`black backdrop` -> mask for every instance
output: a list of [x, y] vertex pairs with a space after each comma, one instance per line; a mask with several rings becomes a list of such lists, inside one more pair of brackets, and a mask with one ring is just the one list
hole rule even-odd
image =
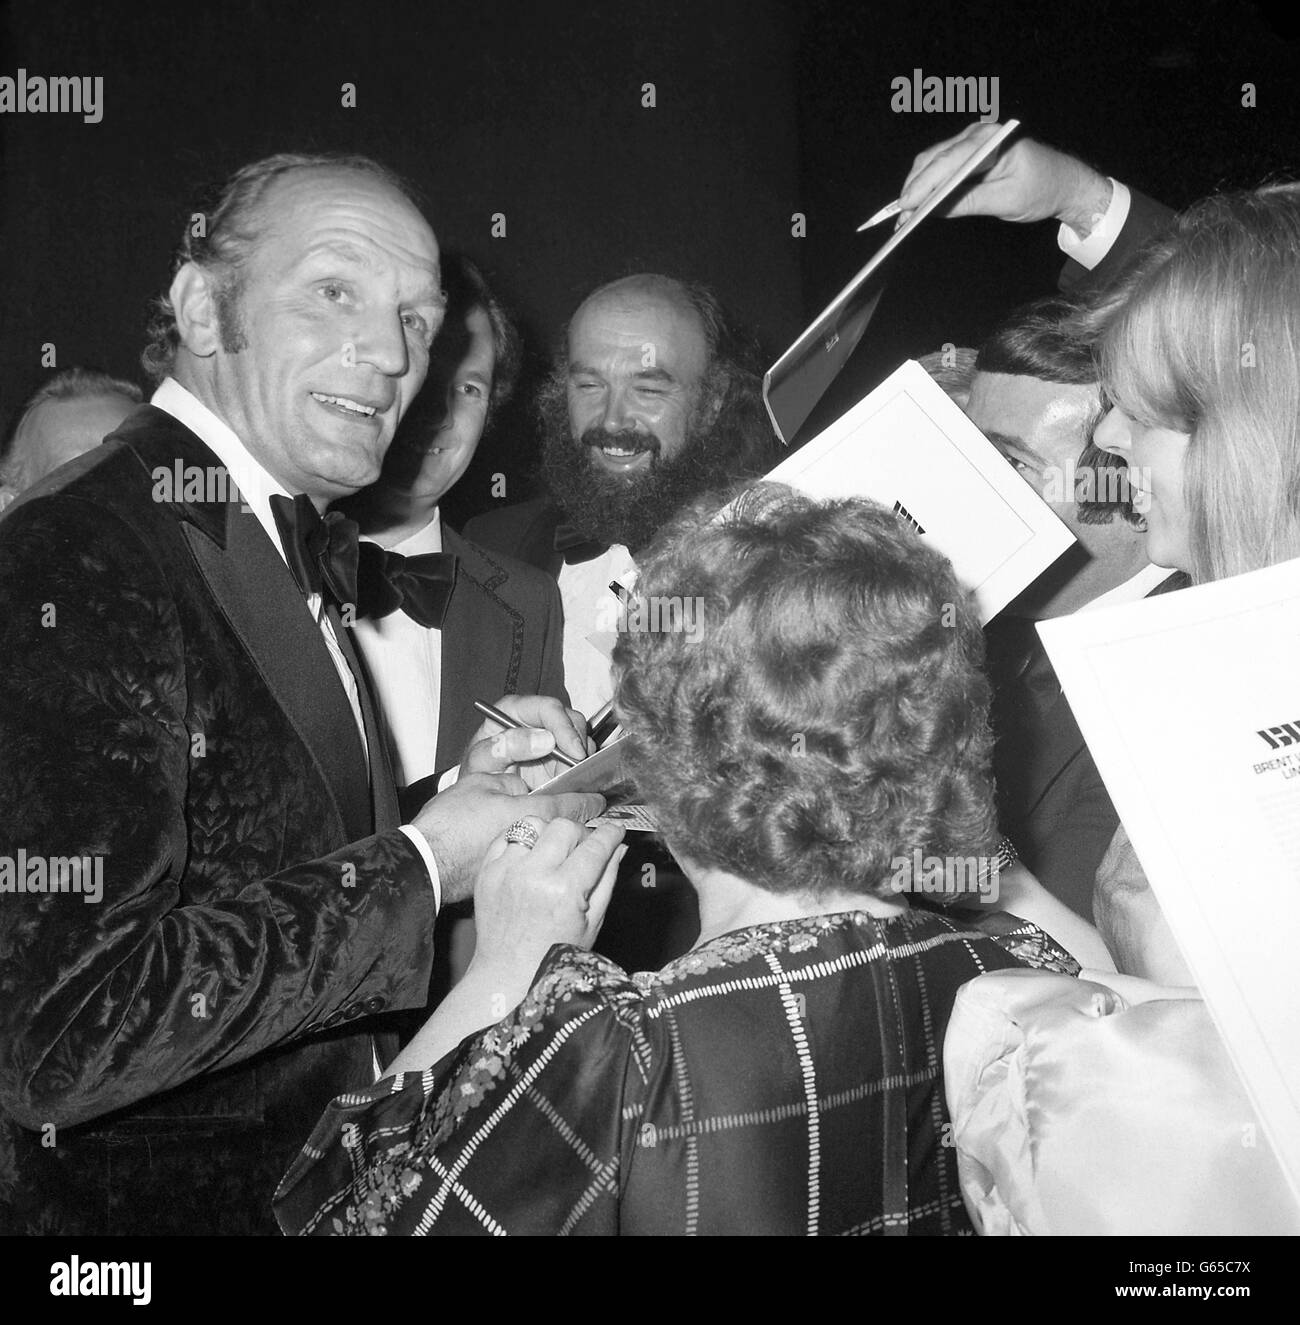
[[[583, 291], [626, 270], [659, 269], [709, 280], [776, 354], [884, 237], [854, 235], [855, 224], [895, 193], [915, 152], [962, 127], [969, 117], [891, 112], [890, 81], [899, 74], [998, 76], [1001, 113], [1176, 205], [1213, 189], [1300, 170], [1300, 50], [1290, 34], [1246, 0], [1191, 0], [1178, 4], [999, 5], [922, 0], [638, 0], [634, 3], [521, 0], [352, 0], [78, 4], [65, 0], [12, 0], [0, 6], [0, 74], [102, 75], [104, 120], [89, 126], [73, 115], [1, 115], [0, 406], [7, 413], [42, 377], [41, 346], [53, 343], [59, 367], [84, 362], [134, 377], [146, 302], [165, 282], [168, 258], [197, 188], [262, 153], [303, 148], [361, 150], [391, 163], [424, 189], [441, 243], [475, 257], [520, 316], [536, 369]], [[906, 355], [974, 340], [1001, 311], [1052, 286], [1058, 264], [1051, 228], [969, 221], [929, 227], [901, 254], [871, 334], [827, 407], [837, 411]], [[492, 471], [526, 474], [531, 454], [530, 419], [522, 406], [505, 419], [449, 505], [453, 519], [484, 507]], [[791, 236], [791, 213], [807, 215], [807, 237]], [[1242, 83], [1255, 83], [1257, 106], [1242, 108]], [[491, 237], [492, 214], [505, 213], [506, 237]], [[356, 84], [356, 108], [342, 106], [342, 84]], [[642, 107], [642, 84], [655, 83], [655, 108]]]

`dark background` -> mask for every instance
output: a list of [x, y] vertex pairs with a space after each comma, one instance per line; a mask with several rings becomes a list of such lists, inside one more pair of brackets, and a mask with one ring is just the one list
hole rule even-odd
[[[1176, 206], [1212, 190], [1300, 172], [1300, 48], [1283, 20], [1244, 0], [1050, 5], [826, 0], [645, 0], [636, 4], [469, 0], [77, 4], [62, 0], [0, 3], [0, 74], [103, 75], [103, 122], [87, 126], [77, 115], [0, 115], [0, 409], [7, 415], [42, 378], [41, 345], [53, 341], [60, 368], [81, 362], [135, 378], [147, 300], [167, 284], [169, 256], [202, 187], [252, 158], [279, 150], [361, 150], [394, 165], [424, 190], [441, 244], [473, 255], [521, 319], [536, 375], [569, 313], [588, 288], [630, 270], [661, 270], [709, 281], [775, 357], [886, 236], [854, 234], [855, 224], [895, 195], [914, 155], [974, 117], [891, 112], [891, 79], [904, 74], [999, 76], [1001, 115]], [[828, 403], [843, 409], [906, 355], [976, 341], [1001, 312], [1052, 287], [1060, 264], [1051, 224], [1024, 228], [973, 220], [924, 227], [899, 255], [871, 331]], [[454, 521], [488, 505], [488, 477], [497, 469], [522, 478], [532, 461], [531, 421], [523, 401], [503, 419], [447, 507]], [[807, 215], [807, 238], [791, 237], [791, 213]], [[1241, 83], [1256, 84], [1257, 107], [1241, 107]], [[356, 109], [341, 107], [342, 83], [357, 85]], [[506, 238], [490, 237], [492, 213], [506, 214]], [[641, 107], [644, 82], [656, 84], [656, 108]]]

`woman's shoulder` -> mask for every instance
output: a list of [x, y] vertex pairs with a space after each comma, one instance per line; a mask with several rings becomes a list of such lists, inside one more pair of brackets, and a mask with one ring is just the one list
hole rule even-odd
[[544, 1023], [604, 1013], [630, 1028], [640, 1024], [649, 1004], [707, 988], [723, 992], [744, 989], [752, 979], [768, 980], [773, 969], [799, 967], [805, 978], [830, 977], [876, 961], [913, 962], [929, 967], [951, 967], [969, 977], [987, 968], [1026, 965], [1077, 975], [1078, 964], [1043, 931], [1019, 918], [992, 917], [978, 927], [954, 916], [916, 906], [889, 918], [862, 911], [835, 912], [767, 923], [730, 931], [693, 948], [657, 971], [630, 973], [599, 953], [559, 945], [550, 951], [525, 999], [508, 1017], [484, 1035], [506, 1047], [519, 1044]]
[[795, 959], [800, 966], [824, 965], [826, 975], [874, 960], [918, 960], [929, 964], [960, 963], [1027, 964], [1077, 974], [1078, 964], [1035, 925], [1022, 921], [977, 927], [955, 916], [915, 907], [885, 919], [863, 911], [836, 912], [758, 925], [726, 933], [684, 954], [656, 972], [623, 977], [645, 995], [697, 985], [733, 981], [745, 974], [742, 968], [754, 965], [766, 973], [772, 960]]

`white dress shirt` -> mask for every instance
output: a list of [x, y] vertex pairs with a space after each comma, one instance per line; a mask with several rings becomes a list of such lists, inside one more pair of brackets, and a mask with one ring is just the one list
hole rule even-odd
[[[400, 609], [381, 619], [361, 618], [353, 628], [354, 642], [364, 658], [387, 732], [398, 786], [406, 786], [436, 771], [441, 682], [441, 630], [422, 626]], [[407, 557], [443, 551], [440, 516], [437, 511], [425, 527], [388, 550]]]
[[1107, 210], [1097, 222], [1086, 239], [1080, 239], [1074, 230], [1065, 224], [1059, 226], [1057, 241], [1062, 252], [1088, 270], [1093, 270], [1109, 252], [1127, 219], [1131, 204], [1131, 193], [1123, 183], [1111, 178], [1112, 194]]
[[[220, 460], [246, 507], [258, 520], [280, 558], [286, 557], [270, 504], [271, 495], [293, 496], [250, 453], [235, 432], [174, 378], [166, 378], [154, 393], [150, 404], [170, 414], [199, 437]], [[307, 596], [305, 606], [319, 626], [351, 708], [367, 761], [369, 753], [357, 682], [342, 651], [318, 593]], [[438, 867], [427, 842], [417, 829], [403, 825], [402, 830], [417, 849], [429, 873], [438, 909], [442, 901]]]
[[1159, 585], [1178, 572], [1167, 568], [1149, 564], [1133, 577], [1083, 605], [1078, 611], [1089, 611], [1141, 600]]
[[591, 717], [612, 698], [611, 656], [618, 631], [610, 627], [615, 624], [618, 600], [609, 587], [612, 580], [630, 589], [635, 581], [636, 569], [632, 556], [625, 546], [617, 544], [600, 556], [584, 562], [563, 565], [558, 580], [564, 615], [563, 656], [565, 683], [573, 706], [586, 716]]

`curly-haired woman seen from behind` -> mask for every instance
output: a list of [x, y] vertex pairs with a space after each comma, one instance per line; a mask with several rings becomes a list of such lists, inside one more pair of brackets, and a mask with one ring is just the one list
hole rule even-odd
[[[721, 521], [703, 509], [679, 518], [642, 557], [637, 599], [615, 652], [618, 703], [636, 783], [699, 895], [702, 930], [696, 947], [658, 972], [631, 975], [589, 950], [612, 877], [606, 865], [618, 839], [548, 824], [535, 844], [498, 842], [488, 853], [476, 893], [480, 945], [469, 973], [375, 1088], [336, 1100], [282, 1186], [276, 1206], [284, 1228], [297, 1232], [764, 1233], [969, 1233], [946, 1131], [941, 1065], [943, 1034], [958, 986], [983, 971], [1018, 966], [1015, 942], [990, 939], [931, 909], [910, 908], [904, 887], [957, 878], [960, 863], [988, 861], [994, 834], [980, 629], [944, 560], [882, 508], [861, 500], [821, 504], [769, 484], [753, 490]], [[563, 888], [581, 892], [580, 917], [563, 920]]]

